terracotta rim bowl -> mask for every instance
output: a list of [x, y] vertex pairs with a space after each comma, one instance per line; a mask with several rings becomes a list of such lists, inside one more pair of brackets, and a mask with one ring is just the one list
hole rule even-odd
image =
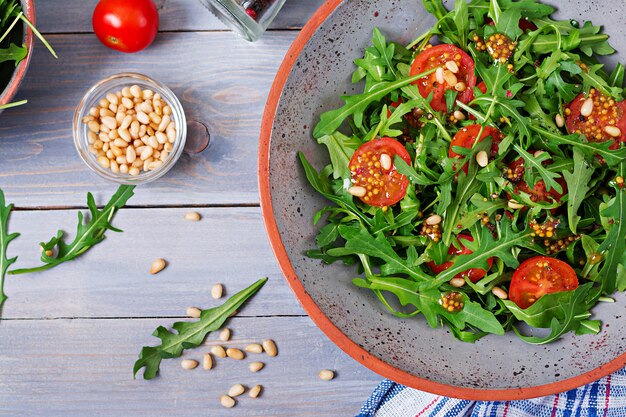
[[[262, 213], [272, 248], [287, 281], [308, 314], [320, 329], [347, 354], [378, 374], [414, 388], [446, 396], [476, 400], [510, 400], [532, 398], [561, 392], [587, 384], [620, 369], [626, 364], [626, 326], [621, 319], [626, 298], [619, 294], [613, 307], [597, 306], [593, 314], [603, 320], [604, 328], [600, 334], [591, 336], [569, 336], [551, 345], [530, 347], [512, 335], [486, 337], [473, 344], [457, 342], [443, 329], [430, 329], [421, 317], [403, 321], [387, 314], [374, 297], [352, 286], [351, 278], [357, 275], [355, 268], [323, 264], [318, 260], [309, 260], [303, 252], [314, 247], [316, 230], [311, 224], [312, 214], [326, 205], [308, 184], [297, 160], [296, 151], [301, 150], [319, 170], [324, 162], [310, 133], [321, 112], [339, 106], [338, 95], [354, 93], [349, 82], [353, 59], [358, 57], [369, 43], [365, 36], [377, 24], [384, 30], [399, 33], [396, 23], [411, 34], [399, 41], [407, 42], [433, 22], [408, 7], [421, 8], [421, 3], [414, 0], [398, 0], [394, 2], [354, 0], [328, 0], [313, 16], [300, 33], [288, 51], [270, 91], [262, 122], [259, 147], [259, 184]], [[614, 26], [616, 21], [595, 12], [584, 13], [580, 10], [581, 15], [605, 24], [607, 29], [620, 31], [614, 44], [626, 38], [626, 31]], [[544, 0], [550, 5], [570, 5], [566, 0]], [[589, 0], [580, 4], [592, 2], [605, 5], [601, 0]], [[619, 0], [607, 5], [618, 7]]]
[[[6, 88], [0, 94], [0, 106], [11, 102], [18, 90], [20, 85], [24, 78], [31, 59], [32, 53], [34, 35], [31, 29], [24, 24], [25, 30], [23, 41], [28, 49], [27, 55], [17, 66]], [[32, 24], [35, 25], [35, 13], [34, 0], [21, 0], [22, 9], [25, 15]]]

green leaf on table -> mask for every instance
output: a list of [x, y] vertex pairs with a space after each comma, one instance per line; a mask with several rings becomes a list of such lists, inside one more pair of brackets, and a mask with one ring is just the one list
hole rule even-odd
[[184, 350], [195, 348], [201, 345], [209, 332], [219, 330], [226, 320], [235, 312], [266, 283], [267, 278], [262, 278], [247, 288], [230, 297], [223, 305], [210, 309], [202, 310], [199, 320], [190, 322], [176, 322], [171, 326], [176, 332], [170, 331], [160, 325], [152, 334], [162, 340], [159, 346], [144, 346], [141, 350], [138, 358], [134, 365], [133, 372], [135, 377], [140, 369], [145, 368], [143, 378], [147, 380], [153, 379], [158, 373], [160, 364], [163, 359], [180, 357]]
[[[76, 235], [72, 242], [66, 243], [63, 238], [65, 233], [60, 229], [56, 235], [47, 242], [41, 242], [42, 252], [41, 259], [44, 265], [32, 268], [12, 270], [9, 274], [22, 274], [47, 270], [67, 261], [71, 261], [105, 239], [105, 232], [109, 230], [117, 232], [122, 232], [111, 225], [111, 221], [118, 209], [123, 207], [134, 194], [135, 186], [121, 185], [102, 210], [98, 209], [92, 194], [88, 192], [87, 203], [90, 214], [90, 221], [84, 222], [83, 213], [79, 211]], [[46, 251], [56, 251], [56, 255], [48, 256]]]
[[9, 234], [8, 229], [9, 219], [13, 206], [12, 204], [6, 205], [4, 194], [0, 188], [0, 312], [3, 304], [7, 297], [4, 291], [4, 280], [9, 266], [17, 260], [17, 257], [7, 258], [7, 249], [10, 242], [19, 236], [18, 232]]
[[567, 204], [568, 212], [568, 221], [570, 229], [575, 235], [577, 232], [577, 225], [581, 218], [577, 213], [586, 196], [590, 189], [590, 181], [594, 174], [594, 170], [587, 161], [579, 148], [574, 148], [573, 153], [574, 166], [572, 172], [567, 171], [563, 171], [563, 176], [567, 184], [568, 196]]

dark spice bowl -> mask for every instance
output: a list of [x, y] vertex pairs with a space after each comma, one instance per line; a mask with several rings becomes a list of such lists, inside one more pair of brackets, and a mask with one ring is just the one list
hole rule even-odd
[[[8, 62], [0, 63], [0, 106], [10, 103], [15, 95], [25, 75], [32, 56], [33, 38], [33, 31], [20, 21], [15, 26], [8, 37], [4, 40], [0, 46], [5, 47], [12, 43], [19, 45], [25, 45], [28, 50], [28, 54], [16, 67], [12, 61]], [[35, 9], [33, 0], [21, 0], [21, 4], [24, 14], [31, 23], [35, 24]]]

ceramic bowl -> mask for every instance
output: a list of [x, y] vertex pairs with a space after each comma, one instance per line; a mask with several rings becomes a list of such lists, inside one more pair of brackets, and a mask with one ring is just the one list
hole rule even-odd
[[[472, 344], [456, 341], [445, 329], [431, 329], [422, 318], [400, 319], [389, 314], [371, 292], [354, 287], [351, 282], [357, 268], [337, 264], [327, 265], [305, 256], [305, 251], [314, 248], [318, 226], [311, 225], [314, 213], [328, 204], [307, 182], [296, 155], [301, 150], [316, 168], [328, 163], [326, 152], [312, 137], [312, 130], [321, 112], [341, 106], [340, 95], [356, 93], [350, 81], [354, 61], [370, 43], [372, 29], [377, 26], [392, 40], [406, 44], [433, 24], [434, 20], [417, 0], [329, 0], [312, 18], [300, 34], [287, 54], [270, 93], [263, 121], [259, 154], [259, 173], [262, 211], [273, 249], [286, 279], [307, 312], [328, 337], [356, 360], [381, 375], [415, 388], [452, 397], [480, 400], [509, 400], [535, 397], [560, 392], [589, 383], [626, 365], [626, 296], [618, 293], [615, 304], [602, 303], [593, 309], [594, 315], [603, 321], [601, 334], [576, 337], [570, 334], [555, 343], [543, 346], [529, 346], [510, 333], [504, 336], [488, 336]], [[626, 51], [626, 34], [620, 0], [545, 0], [561, 10], [554, 15], [559, 18], [587, 19], [604, 26], [614, 46]], [[620, 56], [611, 56], [608, 64], [613, 64]]]
[[[6, 62], [0, 65], [0, 106], [11, 102], [25, 76], [32, 55], [33, 41], [33, 35], [32, 30], [24, 25], [24, 29], [13, 38], [13, 42], [17, 44], [25, 44], [29, 52], [27, 56], [19, 63], [17, 67], [13, 67], [13, 63]], [[21, 0], [22, 10], [31, 23], [35, 24], [35, 9], [33, 0]], [[15, 27], [20, 27], [23, 25], [19, 24]]]

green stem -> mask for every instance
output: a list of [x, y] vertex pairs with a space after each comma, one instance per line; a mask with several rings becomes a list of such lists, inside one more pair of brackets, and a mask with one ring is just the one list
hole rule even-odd
[[4, 34], [0, 37], [0, 42], [2, 42], [5, 38], [10, 33], [13, 28], [17, 23], [23, 15], [23, 12], [20, 12], [8, 27]]
[[6, 105], [0, 105], [0, 110], [2, 110], [10, 108], [19, 106], [27, 103], [29, 101], [25, 100], [21, 100], [21, 101], [14, 102], [5, 104]]
[[52, 268], [59, 264], [60, 262], [56, 263], [51, 263], [47, 264], [37, 267], [29, 268], [25, 268], [12, 270], [8, 272], [11, 275], [18, 275], [44, 271]]
[[23, 22], [27, 25], [46, 47], [52, 55], [56, 58], [58, 58], [57, 54], [51, 46], [46, 40], [43, 36], [32, 24], [23, 14], [21, 18]]

